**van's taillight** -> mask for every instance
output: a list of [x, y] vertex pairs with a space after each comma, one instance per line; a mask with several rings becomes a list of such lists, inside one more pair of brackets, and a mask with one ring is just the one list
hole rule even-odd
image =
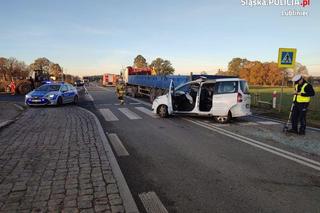
[[242, 94], [238, 93], [237, 98], [237, 102], [242, 102], [243, 101], [242, 96]]

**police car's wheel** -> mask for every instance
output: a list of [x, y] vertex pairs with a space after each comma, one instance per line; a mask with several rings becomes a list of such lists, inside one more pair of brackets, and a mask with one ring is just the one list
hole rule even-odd
[[73, 104], [77, 105], [78, 103], [78, 96], [74, 96]]
[[63, 103], [63, 101], [61, 97], [58, 97], [57, 104], [59, 106], [61, 106]]
[[168, 110], [167, 106], [163, 105], [160, 105], [158, 108], [158, 113], [160, 117], [164, 118], [168, 116]]
[[232, 117], [230, 111], [227, 116], [215, 116], [214, 118], [216, 122], [223, 124], [228, 123], [231, 119]]

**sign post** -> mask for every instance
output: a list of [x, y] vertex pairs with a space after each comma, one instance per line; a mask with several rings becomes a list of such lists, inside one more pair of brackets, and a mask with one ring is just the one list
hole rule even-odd
[[297, 49], [293, 48], [279, 48], [278, 57], [278, 66], [279, 68], [283, 68], [282, 70], [283, 76], [281, 88], [281, 91], [279, 105], [279, 112], [281, 112], [282, 101], [283, 97], [283, 90], [285, 78], [285, 74], [287, 73], [285, 70], [285, 69], [290, 68], [294, 68], [295, 66], [296, 59]]

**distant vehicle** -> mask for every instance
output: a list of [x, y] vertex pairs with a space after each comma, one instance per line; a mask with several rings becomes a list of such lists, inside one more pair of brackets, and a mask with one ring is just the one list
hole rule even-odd
[[161, 117], [167, 117], [168, 115], [179, 114], [190, 114], [204, 116], [213, 116], [216, 121], [220, 123], [228, 123], [232, 117], [239, 117], [251, 115], [250, 104], [251, 99], [248, 86], [246, 81], [238, 78], [220, 78], [213, 80], [199, 79], [186, 83], [175, 88], [172, 80], [168, 90], [170, 91], [166, 94], [158, 97], [153, 101], [152, 108], [153, 112], [157, 114]]
[[102, 85], [105, 86], [115, 86], [120, 76], [115, 74], [110, 74], [106, 73], [108, 74], [104, 74], [102, 80]]
[[74, 82], [74, 86], [78, 87], [83, 86], [84, 86], [84, 81], [82, 80], [77, 80]]
[[67, 83], [62, 82], [60, 83], [49, 83], [45, 84], [34, 90], [25, 95], [25, 104], [29, 106], [48, 105], [61, 105], [67, 103], [72, 103], [77, 104], [78, 100], [78, 93], [75, 87]]

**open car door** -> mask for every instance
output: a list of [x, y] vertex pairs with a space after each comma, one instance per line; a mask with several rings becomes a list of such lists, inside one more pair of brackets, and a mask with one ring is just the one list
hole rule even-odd
[[169, 96], [167, 97], [168, 103], [168, 113], [170, 116], [173, 112], [173, 106], [172, 97], [174, 94], [174, 85], [173, 80], [171, 80], [169, 88], [169, 91], [167, 95]]

